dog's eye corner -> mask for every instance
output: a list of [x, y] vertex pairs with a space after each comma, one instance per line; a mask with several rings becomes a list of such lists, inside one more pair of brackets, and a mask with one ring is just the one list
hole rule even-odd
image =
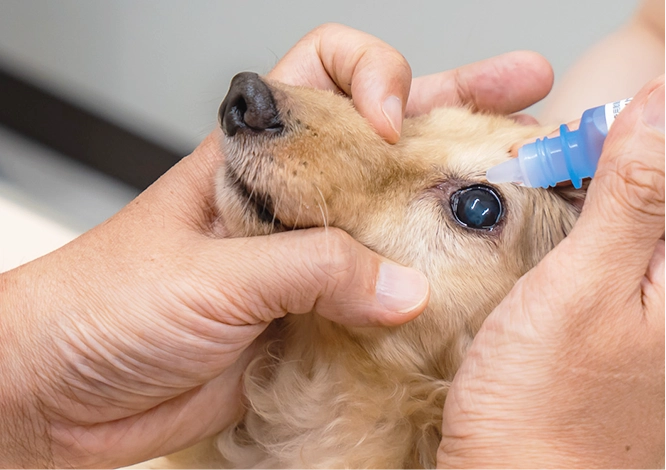
[[498, 225], [504, 213], [502, 201], [495, 189], [486, 185], [474, 185], [454, 191], [450, 198], [450, 204], [453, 215], [458, 224], [469, 229], [491, 231]]

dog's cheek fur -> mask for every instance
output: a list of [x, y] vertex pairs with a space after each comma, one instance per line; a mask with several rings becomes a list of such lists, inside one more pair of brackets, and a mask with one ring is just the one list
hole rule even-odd
[[[228, 159], [236, 159], [258, 192], [271, 192], [282, 222], [300, 227], [329, 224], [344, 229], [360, 242], [395, 261], [415, 267], [427, 275], [432, 291], [428, 309], [415, 320], [399, 328], [347, 329], [314, 315], [289, 316], [272, 326], [275, 340], [266, 340], [265, 351], [250, 365], [244, 379], [249, 411], [237, 427], [223, 432], [216, 442], [226, 459], [220, 465], [235, 467], [433, 467], [440, 436], [442, 408], [450, 382], [482, 322], [516, 281], [569, 232], [579, 212], [555, 192], [502, 185], [506, 213], [502, 227], [493, 233], [470, 232], [457, 226], [445, 209], [449, 199], [423, 195], [444, 176], [452, 175], [471, 184], [481, 182], [484, 169], [507, 158], [509, 145], [538, 133], [499, 117], [474, 115], [464, 110], [438, 110], [426, 117], [405, 121], [401, 143], [387, 145], [353, 109], [349, 101], [336, 95], [271, 83], [286, 130], [283, 135], [266, 140], [234, 138], [225, 142]], [[277, 230], [245, 209], [245, 202], [225, 182], [223, 168], [219, 179], [218, 200], [222, 217], [234, 237], [264, 234]]]
[[[272, 345], [274, 354], [284, 354], [279, 363], [273, 362], [268, 354], [253, 364], [245, 385], [252, 402], [251, 408], [241, 428], [221, 436], [219, 444], [227, 457], [236, 456], [253, 461], [233, 461], [235, 465], [266, 467], [277, 467], [297, 463], [301, 466], [338, 468], [345, 463], [352, 463], [354, 467], [385, 467], [390, 463], [408, 467], [431, 465], [435, 462], [419, 462], [418, 456], [440, 438], [442, 395], [438, 388], [446, 389], [449, 383], [441, 382], [436, 384], [429, 378], [415, 374], [408, 375], [397, 368], [393, 377], [386, 377], [387, 371], [377, 368], [368, 354], [368, 349], [352, 341], [337, 342], [341, 335], [347, 335], [339, 327], [313, 316], [302, 322], [289, 324], [285, 333], [285, 342], [316, 333], [319, 341], [303, 342], [280, 353], [280, 344]], [[429, 427], [414, 430], [412, 418], [419, 414], [437, 416]], [[246, 454], [243, 443], [253, 443], [255, 451]], [[415, 441], [409, 437], [419, 434], [423, 437]], [[376, 386], [389, 383], [390, 387]]]
[[[373, 196], [387, 184], [394, 184], [400, 179], [404, 186], [405, 166], [398, 160], [396, 150], [376, 135], [367, 121], [354, 111], [349, 101], [333, 94], [295, 87], [289, 95], [282, 91], [283, 85], [276, 85], [275, 96], [286, 128], [281, 134], [272, 138], [236, 136], [232, 139], [225, 139], [225, 151], [228, 163], [247, 181], [251, 181], [255, 191], [260, 194], [270, 192], [284, 225], [299, 228], [334, 225], [351, 232], [375, 206]], [[224, 168], [218, 178], [218, 200], [223, 218], [233, 226], [231, 233], [237, 236], [236, 231], [245, 236], [255, 229], [264, 234], [265, 228], [257, 227], [251, 217], [228, 202], [229, 190], [224, 188]]]

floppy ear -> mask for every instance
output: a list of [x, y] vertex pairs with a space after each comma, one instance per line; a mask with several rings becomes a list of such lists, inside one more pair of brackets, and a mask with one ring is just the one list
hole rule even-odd
[[572, 186], [568, 185], [556, 186], [552, 191], [573, 207], [580, 213], [582, 209], [590, 182], [590, 179], [584, 180], [581, 188], [577, 189]]

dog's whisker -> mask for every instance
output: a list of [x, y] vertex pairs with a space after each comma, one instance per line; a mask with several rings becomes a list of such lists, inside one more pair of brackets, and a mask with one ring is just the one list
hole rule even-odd
[[319, 194], [322, 200], [322, 203], [316, 202], [322, 216], [326, 242], [326, 252], [330, 258], [330, 250], [328, 232], [328, 207], [325, 199], [319, 187], [315, 183], [313, 185]]
[[297, 213], [295, 219], [293, 226], [298, 228], [298, 223], [300, 218], [303, 206], [303, 197], [302, 193], [299, 193], [299, 200]]
[[254, 195], [254, 187], [252, 187], [248, 197], [247, 196], [246, 202], [244, 206], [243, 211], [245, 214], [249, 209], [249, 207], [253, 199]]
[[276, 215], [279, 209], [280, 203], [283, 200], [285, 188], [284, 189], [284, 185], [281, 189], [280, 195], [279, 195], [274, 204], [273, 211], [273, 215], [271, 223], [271, 225], [275, 226], [276, 216]]
[[[243, 174], [245, 182], [250, 182], [255, 183], [251, 185], [249, 196], [247, 199], [244, 209], [245, 213], [254, 199], [256, 187], [256, 178], [250, 176], [252, 175], [247, 175]], [[245, 168], [245, 171], [242, 173], [248, 173], [249, 168]], [[254, 174], [256, 176], [256, 168]]]
[[[225, 136], [229, 157], [225, 163], [234, 176], [222, 180], [221, 196], [230, 195], [229, 205], [221, 197], [219, 209], [233, 236], [263, 235], [278, 230], [318, 226], [324, 227], [326, 241], [316, 248], [332, 268], [339, 268], [334, 227], [342, 227], [360, 243], [388, 258], [424, 272], [431, 286], [431, 297], [426, 311], [415, 321], [398, 328], [348, 328], [316, 315], [288, 315], [274, 322], [260, 339], [257, 355], [245, 371], [244, 394], [248, 407], [238, 425], [228, 428], [223, 442], [218, 438], [216, 447], [235, 468], [304, 467], [341, 468], [434, 468], [441, 436], [443, 404], [451, 381], [483, 319], [506, 294], [509, 288], [570, 230], [579, 212], [556, 194], [509, 185], [498, 189], [486, 184], [484, 170], [506, 153], [507, 143], [523, 139], [528, 132], [509, 121], [504, 129], [501, 119], [453, 108], [438, 110], [418, 121], [405, 120], [405, 131], [402, 145], [388, 147], [342, 97], [267, 83], [262, 86], [257, 76], [245, 75], [234, 86], [233, 98], [241, 92], [247, 106], [272, 102], [278, 111], [256, 105], [246, 116], [256, 123], [279, 121], [279, 128], [238, 128], [235, 134]], [[486, 232], [486, 214], [494, 208], [502, 219]], [[248, 110], [229, 106], [229, 127]], [[299, 288], [287, 302], [292, 313], [301, 306]], [[354, 313], [353, 305], [340, 305], [340, 314]], [[511, 212], [495, 207], [505, 201]], [[323, 304], [307, 305], [307, 309], [323, 309]], [[238, 174], [236, 187], [229, 187]]]
[[[250, 204], [252, 199], [252, 193], [250, 193], [245, 199], [245, 204], [244, 204], [242, 209], [242, 213], [247, 213]], [[243, 179], [240, 174], [236, 174], [236, 177], [232, 184], [236, 185], [245, 186], [243, 180]]]
[[315, 184], [313, 184], [313, 185], [319, 194], [322, 200], [323, 207], [322, 209], [322, 205], [318, 203], [319, 208], [321, 212], [323, 220], [323, 225], [326, 230], [328, 227], [328, 207], [325, 199], [322, 192], [319, 187]]

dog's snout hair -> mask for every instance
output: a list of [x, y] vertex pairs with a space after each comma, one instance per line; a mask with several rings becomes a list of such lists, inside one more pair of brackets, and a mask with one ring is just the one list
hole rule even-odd
[[[330, 92], [288, 86], [251, 74], [237, 74], [220, 109], [225, 159], [217, 181], [218, 211], [231, 236], [244, 237], [318, 226], [336, 226], [378, 253], [424, 272], [431, 285], [431, 300], [425, 312], [413, 321], [399, 327], [346, 328], [315, 315], [290, 315], [272, 325], [262, 350], [246, 371], [244, 382], [247, 410], [239, 422], [214, 440], [183, 456], [211, 452], [213, 464], [232, 467], [260, 467], [413, 468], [434, 466], [440, 437], [442, 410], [449, 385], [481, 323], [517, 281], [570, 231], [577, 217], [581, 193], [568, 189], [541, 190], [508, 184], [493, 186], [484, 179], [486, 169], [509, 158], [509, 148], [519, 141], [545, 133], [543, 128], [523, 126], [503, 117], [474, 113], [465, 109], [436, 109], [428, 115], [405, 120], [401, 140], [393, 146], [382, 140], [346, 97]], [[493, 217], [475, 214], [476, 206], [485, 204]]]

